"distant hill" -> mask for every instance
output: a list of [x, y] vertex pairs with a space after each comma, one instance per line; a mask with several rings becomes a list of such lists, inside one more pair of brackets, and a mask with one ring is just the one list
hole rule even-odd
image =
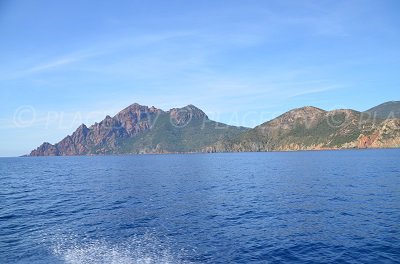
[[252, 129], [232, 126], [210, 120], [204, 112], [192, 104], [181, 108], [175, 108], [165, 111], [157, 108], [133, 104], [124, 109], [113, 117], [107, 116], [104, 120], [89, 127], [83, 124], [72, 134], [55, 144], [44, 143], [30, 153], [30, 156], [85, 155], [165, 153], [216, 152], [261, 151], [338, 149], [357, 148], [385, 148], [400, 147], [400, 122], [398, 108], [399, 102], [387, 102], [364, 112], [360, 112], [349, 109], [342, 109], [327, 111], [314, 107], [308, 106], [291, 110]]
[[387, 120], [370, 118], [370, 116], [354, 110], [348, 109], [340, 109], [331, 111], [327, 111], [313, 107], [303, 107], [297, 109], [291, 110], [276, 118], [247, 131], [233, 139], [219, 141], [211, 146], [206, 147], [204, 151], [213, 152], [259, 151], [313, 150], [330, 149], [365, 148], [379, 148], [400, 147], [400, 119], [395, 119]]
[[391, 101], [379, 105], [370, 109], [364, 112], [371, 114], [371, 116], [378, 118], [387, 119], [396, 118], [400, 118], [400, 101]]

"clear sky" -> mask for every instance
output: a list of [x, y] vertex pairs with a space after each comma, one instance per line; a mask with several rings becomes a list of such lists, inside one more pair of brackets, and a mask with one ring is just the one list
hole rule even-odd
[[150, 1], [48, 0], [0, 0], [0, 88], [1, 93], [0, 116], [0, 156], [13, 156], [25, 154], [45, 141], [56, 143], [82, 123], [89, 125], [135, 102], [164, 109], [194, 104], [205, 111], [212, 119], [231, 124], [253, 127], [292, 108], [311, 105], [326, 109], [345, 108], [364, 110], [386, 101], [400, 99], [400, 0], [297, 1], [273, 0], [248, 1], [216, 0], [207, 1], [171, 0]]

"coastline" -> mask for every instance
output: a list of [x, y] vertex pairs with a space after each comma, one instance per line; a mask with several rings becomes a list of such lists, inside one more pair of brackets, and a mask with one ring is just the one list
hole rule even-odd
[[[297, 152], [314, 152], [337, 151], [357, 151], [380, 150], [391, 150], [400, 149], [400, 147], [383, 147], [381, 148], [335, 148], [313, 149], [304, 149], [282, 150], [258, 151], [224, 151], [208, 152], [204, 151], [182, 152], [173, 152], [153, 153], [147, 152], [149, 153], [134, 153], [112, 154], [113, 153], [107, 154], [99, 154], [77, 155], [48, 155], [34, 156], [28, 155], [16, 156], [19, 158], [24, 158], [47, 157], [86, 157], [109, 156], [130, 156], [153, 155], [182, 155], [211, 154], [247, 153], [278, 153], [282, 152], [286, 153]], [[6, 158], [13, 158], [11, 157], [3, 157]]]

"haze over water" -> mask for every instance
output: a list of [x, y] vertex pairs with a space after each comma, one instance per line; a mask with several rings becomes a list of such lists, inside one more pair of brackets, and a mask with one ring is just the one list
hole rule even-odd
[[0, 263], [276, 263], [280, 262], [299, 263], [339, 262], [352, 263], [396, 263], [400, 258], [400, 150], [368, 150], [364, 151], [343, 151], [162, 155], [31, 158], [0, 158]]

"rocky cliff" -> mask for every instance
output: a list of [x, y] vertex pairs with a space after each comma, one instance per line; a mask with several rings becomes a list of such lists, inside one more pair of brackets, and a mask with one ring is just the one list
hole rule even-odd
[[30, 156], [64, 155], [83, 155], [94, 154], [113, 153], [118, 144], [118, 140], [136, 135], [149, 129], [153, 120], [161, 110], [157, 109], [153, 107], [151, 108], [137, 104], [133, 104], [118, 113], [115, 117], [106, 116], [104, 120], [89, 127], [83, 124], [71, 135], [69, 135], [55, 145], [49, 143], [45, 143], [35, 150], [31, 152]]

